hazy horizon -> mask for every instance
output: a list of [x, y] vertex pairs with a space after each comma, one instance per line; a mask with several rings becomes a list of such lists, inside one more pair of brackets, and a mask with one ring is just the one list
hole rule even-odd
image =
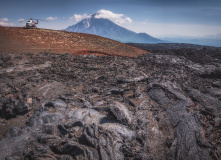
[[71, 25], [73, 25], [80, 21], [81, 19], [86, 18], [93, 13], [99, 13], [100, 18], [107, 18], [125, 28], [138, 33], [143, 32], [156, 37], [172, 36], [187, 36], [194, 37], [209, 35], [221, 34], [221, 0], [215, 0], [208, 1], [204, 0], [188, 0], [184, 1], [172, 0], [165, 1], [161, 0], [117, 0], [94, 0], [96, 1], [84, 0], [43, 0], [34, 1], [22, 0], [18, 1], [14, 0], [0, 0], [0, 25], [5, 26], [23, 26], [25, 23], [19, 23], [19, 20], [33, 18], [46, 19], [50, 22], [41, 22], [38, 26], [39, 28], [56, 29], [64, 29]]

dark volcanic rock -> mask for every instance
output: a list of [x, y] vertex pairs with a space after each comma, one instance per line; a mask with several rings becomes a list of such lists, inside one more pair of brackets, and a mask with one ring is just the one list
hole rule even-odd
[[3, 101], [3, 103], [1, 113], [2, 114], [1, 117], [8, 119], [13, 118], [17, 115], [14, 113], [15, 103], [11, 98], [5, 98]]
[[28, 108], [26, 103], [24, 101], [20, 100], [19, 100], [16, 105], [16, 102], [11, 99], [13, 98], [7, 98], [3, 100], [3, 103], [1, 113], [2, 115], [0, 116], [7, 119], [14, 118], [17, 116], [15, 115], [22, 115], [28, 112]]
[[117, 57], [75, 56], [67, 54], [61, 55], [45, 53], [37, 54], [25, 54], [21, 53], [11, 55], [1, 54], [3, 65], [0, 65], [0, 92], [1, 96], [0, 105], [1, 123], [0, 159], [114, 159], [173, 159], [182, 160], [186, 159], [205, 160], [217, 160], [221, 158], [220, 148], [221, 130], [220, 81], [219, 72], [221, 61], [221, 52], [216, 49], [176, 49], [174, 50], [153, 50], [153, 53], [136, 58]]
[[164, 83], [150, 83], [148, 88], [149, 92], [148, 93], [152, 99], [158, 103], [168, 114], [171, 120], [171, 124], [175, 127], [180, 121], [183, 116], [186, 112], [186, 108], [192, 104], [192, 102], [186, 97], [181, 93], [177, 91], [167, 82], [162, 82]]
[[193, 100], [196, 103], [198, 103], [203, 106], [205, 110], [215, 115], [220, 116], [221, 116], [221, 101], [218, 101], [220, 100], [216, 98], [206, 94], [204, 94], [199, 91], [193, 89], [188, 91], [189, 95]]
[[192, 113], [187, 113], [186, 109], [191, 106], [192, 102], [186, 97], [181, 93], [175, 90], [166, 82], [162, 83], [156, 83], [150, 84], [150, 89], [149, 94], [151, 98], [159, 103], [162, 108], [166, 111], [175, 130], [174, 135], [173, 147], [171, 148], [171, 152], [175, 154], [174, 159], [209, 159], [209, 154], [211, 147], [203, 138], [203, 133], [202, 128], [199, 123], [199, 118]]
[[17, 105], [16, 105], [14, 109], [16, 114], [19, 115], [20, 115], [24, 114], [28, 112], [28, 108], [26, 103], [25, 102], [20, 100]]

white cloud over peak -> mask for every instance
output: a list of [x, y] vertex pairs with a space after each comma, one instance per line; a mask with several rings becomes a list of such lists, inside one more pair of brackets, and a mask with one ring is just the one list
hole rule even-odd
[[[100, 10], [96, 13], [95, 14], [95, 18], [100, 19], [98, 18], [103, 18], [108, 19], [114, 22], [115, 23], [119, 24], [128, 23], [132, 23], [132, 19], [128, 17], [124, 16], [124, 14], [117, 14], [112, 12], [108, 10], [100, 9], [102, 10]], [[81, 21], [82, 20], [87, 18], [91, 18], [92, 14], [88, 14], [84, 13], [85, 14], [80, 15], [82, 14], [75, 14], [71, 17], [68, 19], [75, 20], [77, 22]]]
[[79, 14], [75, 14], [71, 17], [68, 19], [74, 20], [78, 22], [82, 20], [87, 18], [91, 18], [91, 15], [89, 15], [85, 13], [86, 14], [81, 15]]
[[118, 24], [128, 23], [132, 23], [132, 19], [123, 15], [124, 14], [117, 14], [112, 12], [108, 10], [104, 10], [102, 9], [100, 10], [96, 13], [95, 18], [105, 18], [110, 20]]
[[0, 25], [3, 26], [14, 26], [14, 23], [9, 22], [8, 18], [4, 18], [0, 19]]
[[125, 17], [125, 22], [128, 23], [132, 23], [132, 19], [128, 17], [126, 19]]
[[46, 20], [57, 20], [57, 17], [47, 17]]

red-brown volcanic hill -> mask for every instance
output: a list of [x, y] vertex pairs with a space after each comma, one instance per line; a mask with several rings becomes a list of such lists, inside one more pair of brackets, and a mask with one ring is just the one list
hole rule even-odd
[[140, 49], [109, 39], [94, 35], [89, 34], [77, 33], [62, 31], [43, 29], [27, 29], [16, 27], [4, 27], [0, 26], [0, 52], [11, 53], [16, 53], [20, 52], [27, 53], [38, 53], [42, 52], [57, 53], [68, 53], [77, 55], [78, 54], [85, 54], [108, 55], [123, 56], [132, 57], [136, 57], [145, 53], [147, 53], [147, 51]]

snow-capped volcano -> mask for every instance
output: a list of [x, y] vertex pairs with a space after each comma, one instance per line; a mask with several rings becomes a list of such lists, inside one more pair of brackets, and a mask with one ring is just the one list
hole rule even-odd
[[[119, 41], [123, 42], [140, 43], [159, 43], [163, 42], [162, 40], [155, 38], [145, 33], [140, 33], [138, 34], [132, 31], [126, 29], [116, 24], [110, 20], [105, 18], [101, 18], [103, 17], [98, 14], [100, 13], [96, 13], [88, 16], [87, 17], [76, 24], [68, 27], [68, 28], [65, 29], [65, 31], [73, 32], [86, 33], [93, 34], [105, 37]], [[131, 20], [126, 18], [125, 20]]]

